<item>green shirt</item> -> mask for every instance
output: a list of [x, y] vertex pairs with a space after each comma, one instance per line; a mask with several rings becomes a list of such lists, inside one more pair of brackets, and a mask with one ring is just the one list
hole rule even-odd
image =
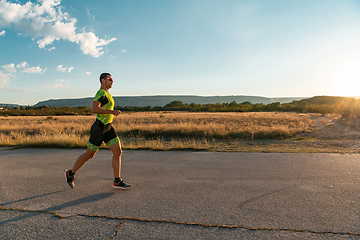
[[[114, 106], [115, 104], [113, 98], [110, 93], [102, 89], [100, 89], [96, 94], [93, 101], [99, 102], [101, 103], [100, 107], [107, 110], [114, 110]], [[105, 125], [112, 122], [113, 120], [113, 114], [96, 114], [96, 119], [100, 120], [100, 121]]]

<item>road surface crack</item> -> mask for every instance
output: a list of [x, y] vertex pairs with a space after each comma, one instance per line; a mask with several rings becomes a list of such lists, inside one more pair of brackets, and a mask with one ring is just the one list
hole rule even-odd
[[214, 228], [240, 229], [252, 231], [274, 231], [297, 232], [302, 232], [322, 235], [325, 234], [341, 235], [356, 236], [360, 236], [360, 233], [347, 232], [325, 231], [317, 231], [304, 229], [300, 229], [280, 228], [254, 227], [249, 227], [234, 225], [209, 224], [202, 223], [180, 222], [172, 220], [154, 219], [147, 219], [128, 217], [117, 217], [102, 215], [94, 215], [80, 214], [64, 216], [58, 213], [51, 211], [37, 210], [33, 210], [17, 208], [6, 207], [0, 206], [0, 210], [6, 211], [10, 211], [33, 212], [38, 213], [49, 214], [55, 217], [60, 218], [66, 218], [79, 216], [83, 217], [96, 218], [102, 218], [114, 220], [122, 220], [121, 224], [118, 224], [116, 229], [113, 235], [110, 239], [114, 238], [121, 227], [124, 224], [128, 221], [143, 222], [164, 223], [180, 225], [191, 226], [196, 226]]
[[[123, 221], [117, 225], [117, 229], [116, 227], [114, 234], [109, 238], [110, 240], [114, 238], [117, 234], [120, 228], [123, 224], [127, 222], [127, 220], [125, 220]], [[87, 215], [86, 217], [88, 217]]]

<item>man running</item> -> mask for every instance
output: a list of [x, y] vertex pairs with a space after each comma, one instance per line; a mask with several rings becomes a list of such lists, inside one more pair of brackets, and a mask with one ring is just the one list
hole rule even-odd
[[121, 156], [122, 152], [120, 142], [120, 140], [111, 124], [114, 115], [117, 116], [122, 112], [118, 110], [114, 110], [114, 101], [108, 90], [112, 87], [113, 81], [111, 74], [107, 73], [102, 73], [100, 76], [101, 87], [96, 94], [91, 107], [91, 112], [96, 114], [96, 120], [91, 128], [91, 132], [89, 141], [87, 145], [87, 149], [85, 153], [78, 157], [72, 169], [70, 170], [65, 170], [66, 183], [72, 188], [75, 188], [74, 181], [76, 172], [90, 159], [92, 159], [104, 141], [113, 154], [112, 161], [112, 165], [114, 173], [114, 181], [112, 187], [115, 188], [128, 189], [132, 185], [124, 183], [120, 176], [121, 168]]

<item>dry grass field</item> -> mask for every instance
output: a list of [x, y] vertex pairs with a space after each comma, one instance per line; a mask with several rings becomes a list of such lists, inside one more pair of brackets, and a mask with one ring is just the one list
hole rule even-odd
[[[285, 152], [320, 151], [318, 146], [324, 139], [314, 142], [314, 136], [331, 122], [339, 121], [339, 116], [334, 115], [323, 118], [318, 114], [280, 113], [273, 112], [231, 113], [199, 113], [177, 112], [142, 112], [140, 113], [124, 113], [114, 118], [113, 125], [121, 140], [123, 149], [152, 149], [156, 150], [183, 149], [217, 151], [252, 151]], [[17, 117], [0, 117], [0, 146], [29, 147], [49, 147], [74, 148], [85, 147], [88, 140], [91, 126], [96, 116], [64, 116], [48, 117], [44, 116], [28, 117]], [[321, 149], [329, 147], [324, 143]]]

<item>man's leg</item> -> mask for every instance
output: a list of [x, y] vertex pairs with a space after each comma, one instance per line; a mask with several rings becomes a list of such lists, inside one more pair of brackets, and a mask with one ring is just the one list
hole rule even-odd
[[92, 150], [91, 148], [87, 147], [87, 151], [83, 154], [77, 158], [76, 162], [74, 164], [73, 168], [71, 169], [72, 173], [76, 174], [75, 173], [90, 159], [93, 158], [97, 151]]
[[124, 182], [123, 181], [120, 176], [121, 170], [121, 156], [122, 152], [120, 142], [117, 142], [113, 144], [109, 146], [109, 147], [113, 154], [112, 160], [112, 164], [114, 173], [114, 178], [113, 188], [127, 189], [131, 187], [131, 185]]
[[75, 162], [72, 169], [70, 170], [65, 170], [65, 174], [66, 180], [68, 185], [72, 188], [74, 187], [75, 174], [89, 159], [93, 158], [96, 153], [99, 149], [103, 141], [102, 139], [103, 135], [102, 133], [102, 129], [97, 121], [95, 121], [91, 128], [90, 138], [87, 145], [87, 149], [85, 153], [79, 156]]
[[76, 187], [75, 186], [74, 182], [75, 178], [75, 174], [85, 163], [87, 161], [93, 157], [97, 151], [95, 151], [88, 147], [86, 152], [77, 158], [77, 159], [73, 167], [69, 172], [69, 170], [65, 170], [65, 176], [67, 184], [72, 188]]
[[120, 142], [117, 142], [108, 147], [112, 151], [113, 155], [112, 160], [112, 165], [114, 173], [114, 178], [120, 178], [121, 168], [121, 156], [122, 152]]

